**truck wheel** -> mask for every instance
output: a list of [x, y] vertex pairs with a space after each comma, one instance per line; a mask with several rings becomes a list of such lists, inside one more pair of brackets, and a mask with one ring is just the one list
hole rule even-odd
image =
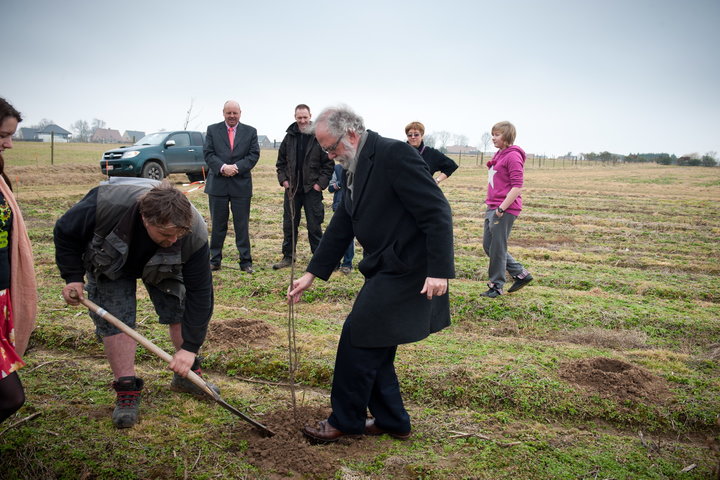
[[162, 167], [159, 163], [152, 161], [146, 163], [143, 167], [141, 175], [142, 177], [157, 180], [162, 180], [165, 176], [164, 171]]
[[202, 173], [188, 173], [186, 174], [190, 182], [195, 182], [204, 180]]

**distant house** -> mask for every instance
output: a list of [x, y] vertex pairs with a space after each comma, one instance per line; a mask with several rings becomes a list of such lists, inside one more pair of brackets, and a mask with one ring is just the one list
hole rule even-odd
[[470, 146], [451, 145], [446, 147], [446, 153], [451, 154], [474, 154], [479, 153], [476, 147]]
[[37, 131], [37, 138], [44, 142], [49, 142], [54, 139], [55, 142], [62, 143], [67, 143], [72, 135], [72, 133], [55, 124], [50, 124]]
[[29, 127], [21, 127], [18, 132], [18, 135], [15, 137], [19, 140], [30, 141], [41, 141], [38, 137], [38, 129]]
[[123, 143], [123, 140], [118, 130], [113, 129], [97, 128], [91, 137], [89, 142], [98, 143]]
[[274, 142], [269, 139], [266, 135], [258, 135], [258, 139], [259, 147], [262, 149], [270, 149], [275, 148], [275, 146]]
[[145, 132], [139, 131], [134, 131], [126, 130], [122, 137], [122, 143], [134, 143], [136, 142], [145, 136]]

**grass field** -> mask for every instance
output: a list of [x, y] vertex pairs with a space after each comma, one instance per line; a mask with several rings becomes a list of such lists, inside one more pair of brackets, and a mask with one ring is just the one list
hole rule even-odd
[[[720, 168], [646, 166], [527, 168], [523, 211], [511, 236], [510, 251], [529, 268], [537, 280], [520, 292], [491, 300], [481, 297], [488, 265], [481, 246], [486, 169], [463, 157], [460, 169], [442, 187], [453, 207], [457, 279], [451, 282], [452, 327], [424, 341], [399, 347], [396, 365], [415, 433], [408, 443], [381, 437], [311, 447], [289, 433], [282, 444], [259, 438], [250, 426], [213, 404], [168, 391], [169, 373], [161, 361], [140, 348], [137, 365], [146, 382], [140, 425], [126, 431], [114, 430], [109, 419], [113, 400], [110, 372], [86, 312], [63, 305], [52, 243], [53, 222], [102, 178], [96, 162], [105, 145], [74, 153], [70, 144], [53, 171], [38, 160], [37, 144], [18, 144], [4, 154], [33, 242], [40, 294], [39, 319], [21, 376], [27, 391], [27, 405], [0, 429], [1, 478], [166, 479], [196, 478], [495, 479], [718, 479], [720, 390], [720, 248]], [[270, 266], [281, 257], [282, 192], [274, 177], [275, 152], [265, 150], [254, 172], [255, 193], [251, 213], [251, 237], [256, 273], [250, 277], [231, 267], [236, 255], [231, 234], [226, 243], [227, 267], [215, 274], [216, 308], [204, 353], [206, 374], [221, 387], [225, 400], [268, 424], [292, 409], [287, 381], [287, 306], [284, 301], [290, 270], [273, 271]], [[357, 271], [347, 276], [334, 274], [328, 282], [318, 281], [295, 310], [300, 363], [296, 396], [303, 413], [327, 411], [336, 340], [362, 279]], [[139, 332], [169, 351], [170, 345], [143, 290], [139, 288]], [[299, 269], [310, 259], [302, 224], [298, 245]], [[197, 191], [188, 195], [204, 216], [209, 218], [205, 194]], [[276, 445], [270, 462], [257, 451]], [[171, 176], [180, 189], [186, 178]], [[41, 415], [13, 426], [36, 412]]]

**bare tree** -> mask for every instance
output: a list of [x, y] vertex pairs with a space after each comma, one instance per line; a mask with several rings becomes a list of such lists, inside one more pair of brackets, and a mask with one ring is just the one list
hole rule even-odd
[[71, 129], [76, 133], [75, 139], [79, 142], [87, 142], [89, 139], [91, 134], [90, 127], [87, 121], [83, 120], [78, 120], [71, 125]]
[[481, 141], [481, 146], [482, 144], [481, 153], [481, 163], [484, 163], [484, 154], [487, 150], [492, 138], [490, 134], [491, 133], [485, 132], [482, 134]]
[[97, 129], [106, 127], [106, 122], [103, 120], [96, 118], [95, 117], [92, 121], [91, 126], [91, 132], [94, 133]]
[[467, 146], [468, 142], [468, 137], [465, 135], [461, 134], [458, 134], [454, 135], [454, 141], [456, 145], [463, 146]]
[[436, 143], [436, 140], [434, 135], [430, 134], [423, 136], [423, 142], [426, 146], [434, 148]]
[[43, 118], [36, 124], [31, 127], [40, 130], [48, 126], [49, 125], [54, 124], [54, 121], [49, 119]]
[[439, 131], [437, 132], [433, 132], [432, 136], [434, 137], [439, 145], [439, 149], [442, 150], [446, 149], [447, 144], [450, 139], [452, 135], [449, 131]]
[[192, 112], [194, 103], [194, 98], [191, 98], [190, 104], [188, 110], [187, 109], [183, 130], [187, 130], [189, 123], [196, 118], [197, 118], [197, 115], [191, 117]]

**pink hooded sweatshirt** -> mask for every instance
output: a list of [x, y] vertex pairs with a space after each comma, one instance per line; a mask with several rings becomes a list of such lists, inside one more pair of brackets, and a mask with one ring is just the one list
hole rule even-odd
[[[512, 145], [496, 153], [491, 161], [487, 162], [488, 169], [488, 185], [486, 203], [489, 208], [497, 208], [505, 199], [511, 188], [516, 187], [523, 188], [524, 166], [526, 156], [525, 152], [518, 146]], [[520, 194], [515, 200], [505, 211], [517, 216], [522, 211], [522, 199]]]

